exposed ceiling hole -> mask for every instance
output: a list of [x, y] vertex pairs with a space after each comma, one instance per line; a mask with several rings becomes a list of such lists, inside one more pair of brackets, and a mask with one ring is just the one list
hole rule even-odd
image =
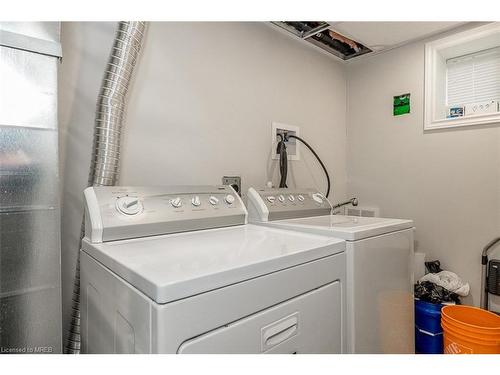
[[272, 23], [301, 38], [344, 60], [347, 60], [373, 51], [361, 43], [345, 36], [331, 28], [330, 23], [323, 21], [281, 21]]

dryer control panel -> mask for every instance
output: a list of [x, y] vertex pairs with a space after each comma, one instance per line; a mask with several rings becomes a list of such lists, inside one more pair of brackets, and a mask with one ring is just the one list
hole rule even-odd
[[286, 188], [274, 189], [266, 189], [258, 190], [250, 187], [247, 196], [247, 204], [250, 222], [261, 222], [314, 216], [329, 215], [332, 207], [323, 194], [314, 189], [290, 189]]
[[85, 238], [90, 242], [95, 243], [197, 230], [223, 227], [243, 224], [247, 223], [247, 212], [238, 194], [229, 186], [185, 186], [143, 187], [112, 186], [108, 187], [90, 187], [84, 190], [85, 204]]

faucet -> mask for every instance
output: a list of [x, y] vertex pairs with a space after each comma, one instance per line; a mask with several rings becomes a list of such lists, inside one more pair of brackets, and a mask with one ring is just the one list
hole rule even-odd
[[333, 210], [337, 209], [346, 205], [352, 204], [352, 206], [357, 206], [358, 204], [358, 199], [355, 197], [347, 201], [333, 205], [332, 210]]

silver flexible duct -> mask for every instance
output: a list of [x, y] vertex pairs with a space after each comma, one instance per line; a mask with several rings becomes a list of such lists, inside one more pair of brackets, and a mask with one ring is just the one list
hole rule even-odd
[[[112, 48], [102, 82], [97, 102], [93, 146], [89, 176], [88, 186], [110, 186], [115, 185], [118, 179], [119, 169], [121, 134], [126, 105], [126, 98], [133, 71], [140, 53], [145, 33], [146, 22], [127, 22], [121, 21], [118, 25]], [[74, 281], [72, 304], [72, 313], [70, 326], [64, 350], [68, 354], [79, 354], [81, 344], [80, 335], [80, 257], [78, 252], [77, 264]], [[80, 242], [84, 235], [84, 223], [82, 223]]]

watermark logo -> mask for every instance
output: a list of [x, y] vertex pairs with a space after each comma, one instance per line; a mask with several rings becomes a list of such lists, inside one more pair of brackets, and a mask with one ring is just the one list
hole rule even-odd
[[36, 346], [34, 347], [0, 347], [0, 354], [47, 354], [54, 353], [54, 348], [51, 346]]

